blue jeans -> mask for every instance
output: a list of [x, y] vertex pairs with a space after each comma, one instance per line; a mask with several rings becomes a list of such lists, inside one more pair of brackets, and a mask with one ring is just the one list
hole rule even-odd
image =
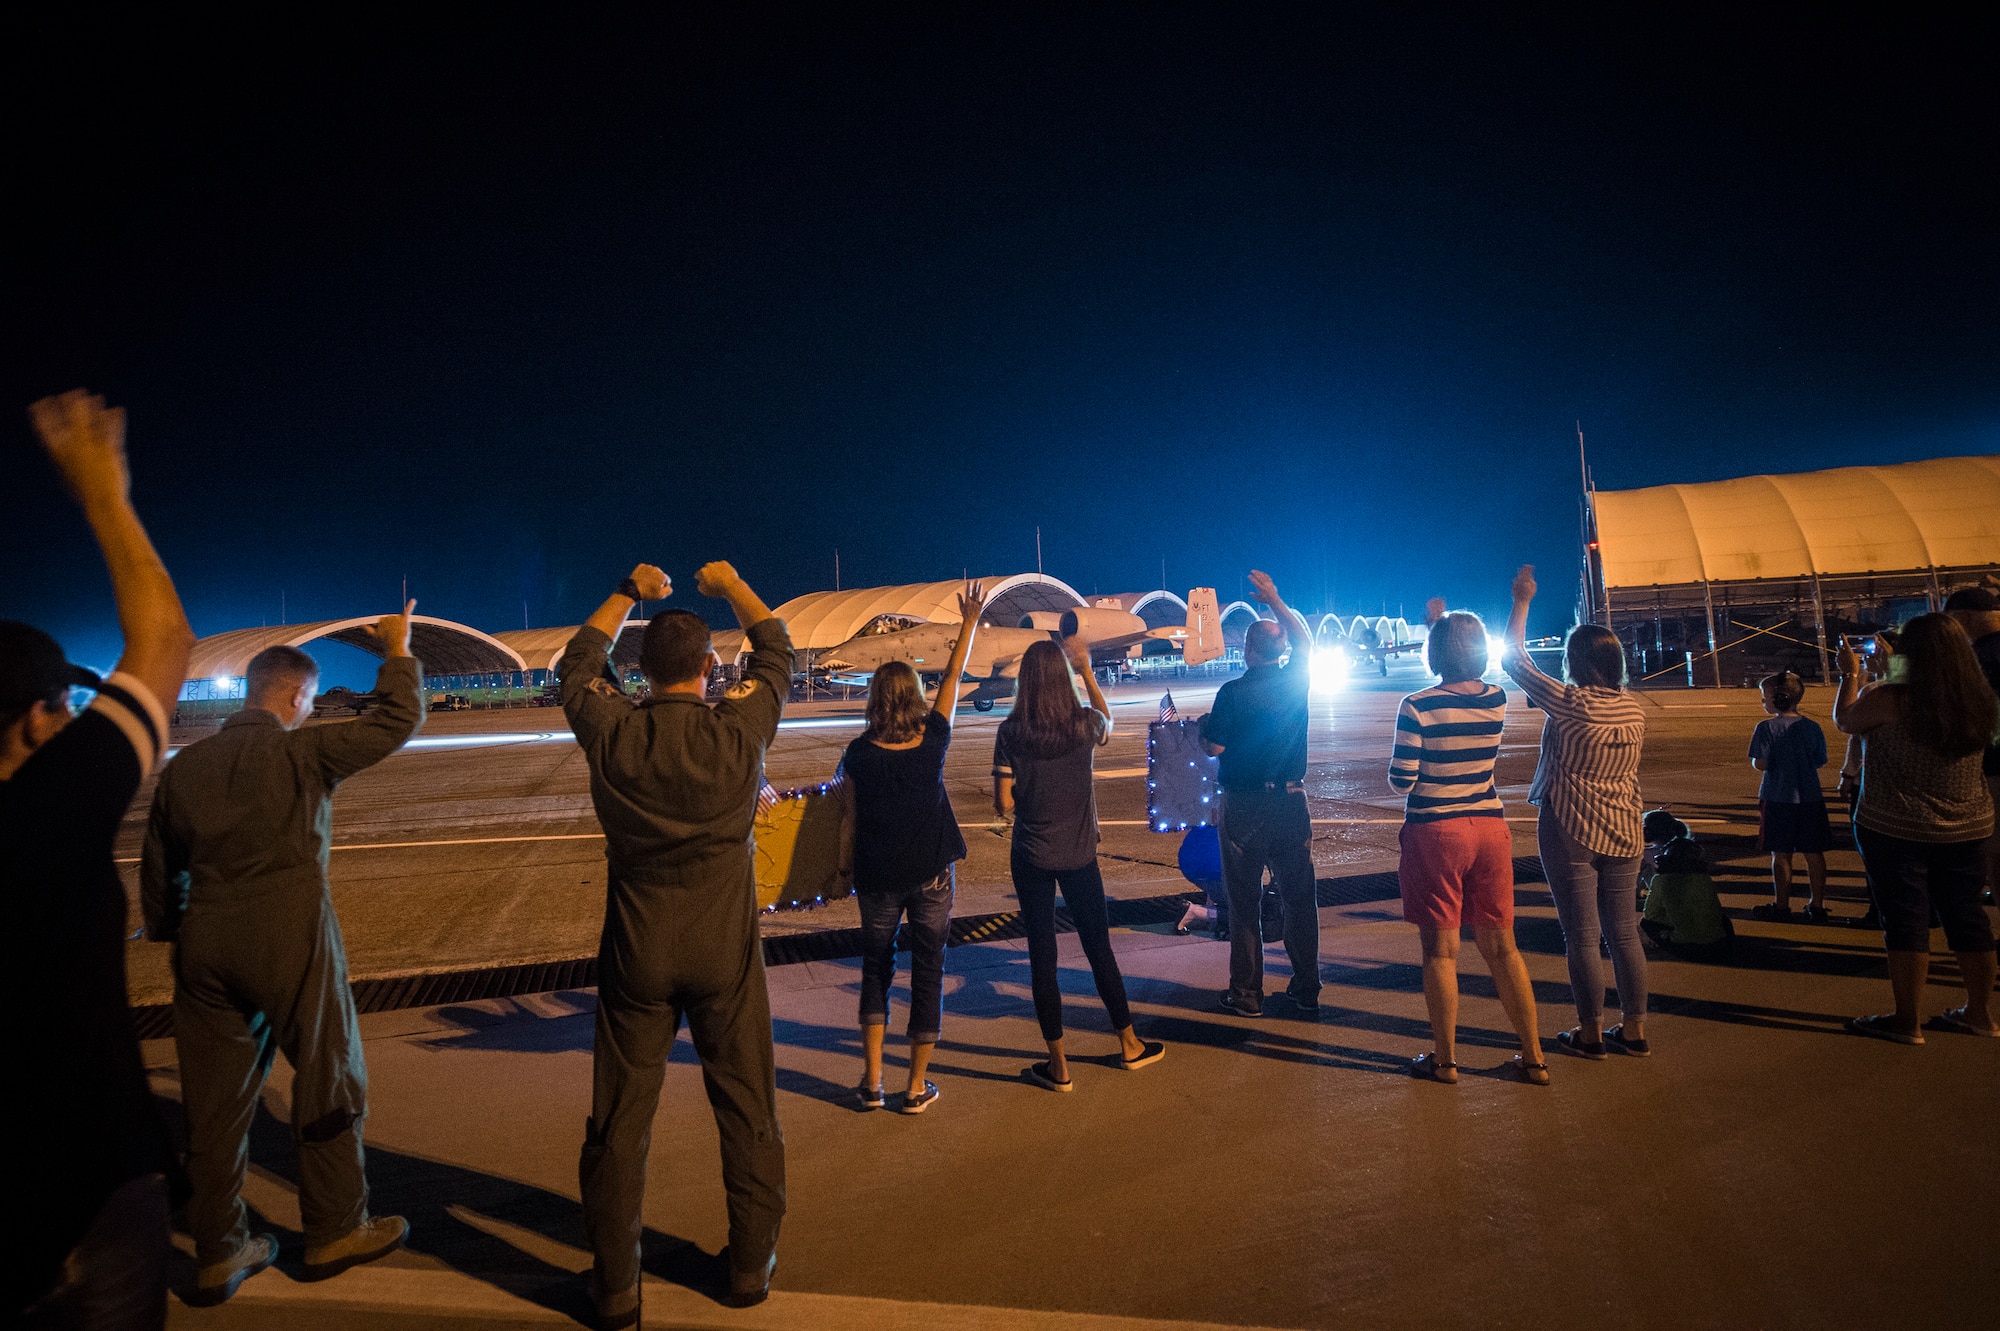
[[907, 912], [908, 924], [901, 931], [911, 954], [911, 1000], [908, 1035], [911, 1044], [935, 1043], [940, 1037], [944, 961], [955, 889], [955, 865], [949, 865], [934, 879], [901, 892], [878, 893], [864, 889], [858, 890], [862, 935], [862, 978], [859, 1021], [863, 1026], [888, 1024], [888, 993], [894, 979], [899, 925]]
[[1597, 853], [1582, 846], [1544, 810], [1537, 824], [1538, 850], [1563, 932], [1574, 1001], [1581, 1025], [1589, 1028], [1601, 1024], [1605, 991], [1597, 944], [1600, 934], [1608, 941], [1621, 1010], [1628, 1019], [1644, 1021], [1648, 1002], [1647, 971], [1636, 907], [1636, 882], [1641, 856], [1621, 857]]

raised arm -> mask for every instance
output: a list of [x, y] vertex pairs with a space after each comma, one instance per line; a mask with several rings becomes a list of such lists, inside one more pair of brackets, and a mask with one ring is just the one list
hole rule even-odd
[[426, 708], [421, 686], [421, 666], [410, 650], [411, 619], [416, 602], [411, 599], [400, 614], [385, 615], [369, 630], [385, 653], [374, 688], [381, 700], [353, 721], [301, 730], [295, 736], [317, 749], [321, 770], [330, 782], [337, 782], [393, 754], [423, 725]]
[[[1851, 735], [1863, 734], [1896, 719], [1898, 710], [1897, 689], [1887, 685], [1863, 688], [1860, 655], [1844, 635], [1836, 656], [1840, 679], [1839, 688], [1832, 711], [1832, 721], [1840, 732]], [[1884, 654], [1893, 650], [1878, 636], [1877, 651]]]
[[634, 605], [643, 600], [662, 600], [672, 595], [671, 580], [656, 566], [641, 563], [586, 621], [586, 626], [596, 629], [615, 642], [621, 625], [629, 616]]
[[130, 502], [124, 410], [108, 408], [100, 397], [75, 390], [33, 403], [28, 412], [43, 445], [93, 531], [110, 573], [124, 645], [117, 669], [142, 681], [163, 707], [171, 709], [180, 692], [195, 639], [171, 579]]
[[961, 618], [960, 632], [953, 646], [934, 702], [933, 711], [949, 723], [954, 715], [960, 694], [963, 675], [985, 602], [983, 585], [969, 580], [959, 598]]
[[1279, 624], [1284, 628], [1293, 653], [1310, 652], [1312, 645], [1312, 635], [1303, 617], [1282, 600], [1272, 579], [1262, 571], [1252, 570], [1249, 577], [1253, 598], [1267, 605], [1273, 612]]
[[746, 630], [772, 617], [772, 612], [728, 561], [714, 561], [703, 566], [697, 573], [697, 591], [727, 601], [742, 628]]
[[1113, 728], [1112, 714], [1099, 685], [1090, 659], [1088, 642], [1079, 635], [1062, 640], [1061, 644], [1073, 669], [1082, 679], [1086, 688], [1090, 707], [1102, 717], [1102, 730], [1099, 743], [1107, 742]]

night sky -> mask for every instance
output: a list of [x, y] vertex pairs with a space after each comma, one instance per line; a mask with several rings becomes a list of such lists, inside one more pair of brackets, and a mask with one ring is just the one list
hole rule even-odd
[[1034, 568], [1037, 525], [1048, 571], [1091, 593], [1208, 583], [1232, 599], [1247, 568], [1267, 568], [1301, 609], [1412, 611], [1430, 594], [1495, 614], [1517, 562], [1543, 565], [1545, 631], [1566, 623], [1576, 579], [1577, 419], [1603, 489], [2000, 450], [2000, 87], [1991, 22], [1939, 14], [1692, 19], [1683, 9], [1222, 6], [1088, 6], [735, 7], [638, 26], [555, 7], [415, 23], [326, 12], [197, 29], [185, 17], [5, 20], [13, 234], [6, 251], [4, 586], [0, 612], [54, 630], [79, 660], [108, 663], [118, 644], [105, 575], [19, 413], [34, 396], [86, 384], [130, 408], [136, 497], [200, 631], [298, 620], [391, 610], [404, 577], [423, 611], [498, 629], [579, 622], [639, 559], [666, 566], [690, 606], [697, 563], [729, 557], [772, 602], [834, 583], [855, 586]]

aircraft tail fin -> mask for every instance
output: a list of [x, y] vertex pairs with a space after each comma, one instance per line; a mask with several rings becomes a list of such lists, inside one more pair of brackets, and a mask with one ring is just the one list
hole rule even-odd
[[1187, 599], [1187, 636], [1183, 651], [1185, 662], [1190, 665], [1200, 664], [1222, 657], [1224, 649], [1218, 598], [1214, 587], [1197, 587], [1190, 590]]

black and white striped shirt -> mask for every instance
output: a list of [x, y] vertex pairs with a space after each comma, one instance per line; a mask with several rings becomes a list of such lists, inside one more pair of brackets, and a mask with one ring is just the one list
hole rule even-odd
[[1505, 812], [1494, 785], [1493, 772], [1504, 724], [1506, 697], [1504, 689], [1490, 685], [1471, 695], [1436, 686], [1406, 697], [1399, 708], [1394, 749], [1387, 777], [1392, 788], [1406, 794], [1406, 821], [1415, 823], [1474, 816], [1503, 817]]
[[1564, 684], [1539, 671], [1520, 647], [1510, 645], [1502, 661], [1507, 673], [1546, 714], [1537, 769], [1528, 800], [1557, 822], [1573, 840], [1595, 853], [1618, 857], [1638, 857], [1645, 851], [1642, 827], [1644, 809], [1637, 778], [1646, 721], [1640, 700], [1622, 689]]

